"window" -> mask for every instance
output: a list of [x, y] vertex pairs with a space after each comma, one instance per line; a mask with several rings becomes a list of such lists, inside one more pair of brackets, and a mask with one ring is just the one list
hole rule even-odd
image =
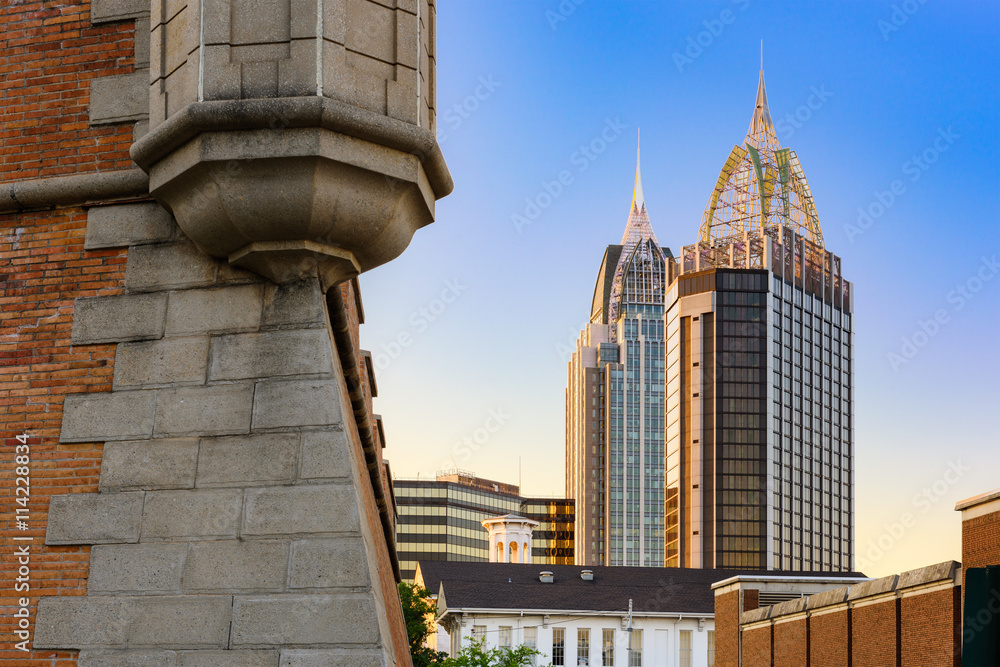
[[692, 638], [692, 632], [689, 630], [682, 630], [679, 634], [679, 641], [680, 667], [692, 667], [692, 650], [691, 646]]
[[471, 633], [471, 637], [474, 641], [484, 639], [486, 635], [486, 626], [482, 625], [474, 625]]
[[498, 646], [503, 647], [511, 647], [512, 643], [512, 626], [499, 626]]
[[565, 628], [553, 628], [552, 663], [552, 665], [556, 667], [565, 665]]
[[642, 667], [642, 630], [633, 629], [630, 634], [629, 645], [628, 667]]
[[[526, 647], [537, 650], [537, 627], [526, 627], [524, 630], [524, 634], [523, 643]], [[531, 664], [535, 665], [536, 656], [531, 656]]]
[[715, 667], [715, 635], [714, 631], [707, 631], [708, 651], [707, 655], [708, 659], [708, 667]]
[[578, 667], [589, 667], [590, 663], [590, 630], [581, 628], [577, 632], [577, 663]]
[[602, 667], [614, 667], [614, 653], [615, 629], [602, 629]]

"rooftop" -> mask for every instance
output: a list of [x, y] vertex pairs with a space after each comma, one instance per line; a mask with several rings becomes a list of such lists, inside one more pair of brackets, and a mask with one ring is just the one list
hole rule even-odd
[[[860, 577], [859, 573], [797, 572], [772, 572], [675, 568], [521, 564], [469, 562], [422, 561], [417, 566], [424, 585], [433, 593], [443, 593], [448, 609], [479, 609], [580, 611], [584, 610], [618, 612], [627, 610], [631, 598], [635, 613], [667, 613], [714, 614], [713, 584], [736, 576], [765, 575], [803, 578]], [[553, 583], [542, 583], [538, 577], [542, 571], [553, 572]], [[584, 569], [593, 572], [593, 580], [581, 579]]]
[[971, 508], [976, 506], [981, 505], [1000, 498], [1000, 488], [971, 497], [956, 503], [955, 510], [959, 511]]

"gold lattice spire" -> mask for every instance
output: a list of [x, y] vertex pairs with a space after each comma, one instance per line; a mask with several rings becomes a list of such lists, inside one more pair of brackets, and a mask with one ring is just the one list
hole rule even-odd
[[645, 207], [642, 186], [640, 168], [640, 149], [639, 140], [637, 134], [637, 157], [636, 172], [631, 211], [640, 210]]
[[759, 239], [770, 228], [781, 226], [790, 228], [819, 246], [823, 246], [822, 234], [811, 192], [795, 152], [780, 146], [769, 111], [763, 71], [761, 49], [761, 67], [754, 110], [744, 143], [733, 148], [723, 167], [704, 213], [700, 233], [700, 242], [710, 246], [739, 240], [747, 234]]

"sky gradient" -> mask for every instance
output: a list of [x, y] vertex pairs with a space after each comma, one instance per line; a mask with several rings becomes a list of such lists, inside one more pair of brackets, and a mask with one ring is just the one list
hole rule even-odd
[[797, 152], [814, 196], [828, 249], [842, 257], [845, 277], [855, 284], [856, 567], [870, 575], [883, 575], [951, 558], [960, 560], [960, 532], [956, 501], [1000, 486], [1000, 441], [995, 420], [1000, 409], [1000, 264], [1000, 4], [993, 2], [767, 2], [756, 0], [696, 3], [480, 0], [440, 4], [438, 18], [438, 137], [455, 181], [455, 192], [438, 203], [437, 221], [417, 234], [401, 258], [360, 277], [366, 313], [361, 343], [375, 355], [379, 390], [375, 411], [384, 415], [388, 457], [396, 477], [426, 477], [452, 465], [501, 481], [521, 483], [526, 494], [563, 495], [564, 395], [569, 354], [587, 317], [603, 250], [621, 239], [632, 195], [637, 133], [641, 127], [643, 184], [648, 213], [661, 245], [675, 250], [696, 240], [703, 210], [731, 146], [742, 142], [752, 115], [762, 39], [769, 106], [780, 142]]

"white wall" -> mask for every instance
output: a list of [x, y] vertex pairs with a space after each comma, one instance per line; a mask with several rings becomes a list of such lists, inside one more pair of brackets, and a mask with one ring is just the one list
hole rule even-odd
[[[577, 629], [590, 628], [590, 654], [589, 667], [602, 667], [602, 653], [603, 629], [615, 629], [615, 642], [614, 667], [627, 667], [628, 633], [623, 629], [622, 616], [570, 616], [552, 612], [546, 625], [541, 615], [466, 615], [466, 623], [461, 629], [461, 647], [467, 646], [471, 641], [474, 626], [485, 626], [487, 645], [491, 647], [498, 644], [500, 626], [512, 626], [512, 646], [524, 643], [524, 627], [537, 626], [538, 648], [544, 655], [538, 656], [537, 665], [549, 665], [552, 659], [553, 628], [565, 628], [565, 667], [577, 667], [578, 663], [577, 648]], [[680, 667], [679, 646], [679, 631], [691, 630], [691, 667], [708, 667], [708, 632], [714, 630], [714, 619], [705, 619], [700, 630], [697, 619], [650, 617], [633, 616], [633, 628], [642, 630], [642, 667]], [[444, 629], [438, 626], [438, 651], [449, 645], [448, 635]]]

